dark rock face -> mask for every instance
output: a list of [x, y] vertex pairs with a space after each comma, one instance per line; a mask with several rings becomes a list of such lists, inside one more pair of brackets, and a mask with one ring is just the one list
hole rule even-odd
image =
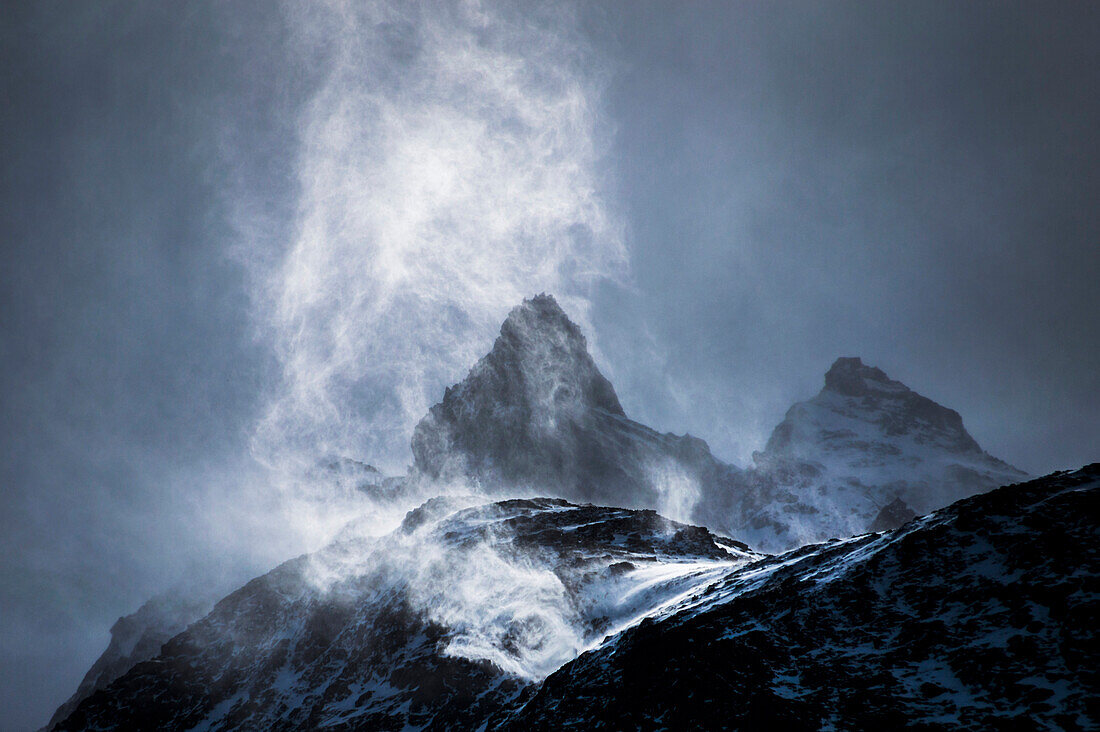
[[562, 467], [577, 448], [577, 439], [567, 444], [567, 438], [585, 430], [595, 411], [620, 417], [624, 414], [611, 384], [601, 375], [587, 351], [584, 337], [550, 296], [541, 295], [525, 301], [509, 314], [491, 351], [475, 365], [465, 381], [446, 390], [443, 401], [435, 405], [415, 429], [412, 444], [416, 468], [433, 478], [474, 475], [507, 480], [536, 478], [541, 468]]
[[879, 532], [897, 528], [917, 517], [916, 513], [899, 498], [895, 498], [892, 502], [883, 507], [869, 527], [871, 532]]
[[158, 655], [162, 645], [210, 610], [216, 599], [192, 588], [187, 592], [169, 592], [151, 599], [130, 615], [118, 619], [111, 629], [111, 638], [108, 647], [87, 672], [74, 695], [56, 710], [48, 726], [56, 724], [68, 717], [82, 701], [97, 691], [106, 687], [133, 667]]
[[551, 296], [541, 295], [525, 301], [509, 314], [490, 353], [480, 360], [463, 382], [446, 390], [444, 397], [415, 428], [412, 443], [415, 473], [433, 480], [475, 480], [482, 489], [506, 494], [547, 493], [569, 499], [632, 507], [666, 509], [671, 480], [703, 481], [728, 468], [714, 459], [705, 443], [697, 438], [658, 433], [626, 418], [613, 388], [588, 354], [584, 337]]
[[1094, 729], [1100, 722], [1100, 624], [1100, 464], [1072, 473], [1062, 473], [968, 499], [890, 533], [806, 548], [736, 570], [671, 611], [628, 630], [553, 673], [521, 709], [496, 721], [507, 729], [708, 729]]

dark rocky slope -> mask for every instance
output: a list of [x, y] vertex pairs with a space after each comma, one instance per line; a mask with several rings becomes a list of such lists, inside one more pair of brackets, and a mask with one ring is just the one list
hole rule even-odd
[[409, 514], [401, 530], [380, 539], [345, 538], [318, 553], [292, 560], [226, 597], [205, 617], [164, 645], [161, 652], [82, 701], [54, 730], [110, 729], [149, 730], [473, 728], [514, 701], [522, 691], [608, 633], [718, 575], [760, 556], [700, 528], [674, 523], [651, 512], [573, 505], [559, 499], [512, 500], [462, 509], [462, 499], [435, 499]]
[[47, 728], [67, 718], [83, 700], [96, 691], [106, 687], [137, 664], [157, 656], [165, 643], [210, 610], [217, 598], [195, 588], [189, 588], [185, 591], [171, 591], [150, 599], [132, 614], [119, 618], [110, 630], [111, 638], [107, 648], [88, 671], [74, 694], [56, 710]]
[[975, 729], [1096, 729], [1100, 717], [1100, 464], [969, 498], [894, 531], [805, 548], [747, 566], [571, 662], [548, 678], [529, 702], [496, 724], [512, 729]]
[[82, 702], [56, 729], [491, 729], [672, 729], [1093, 728], [1099, 722], [1100, 616], [1100, 464], [968, 498], [892, 531], [809, 546], [778, 556], [761, 556], [701, 529], [671, 522], [651, 512], [580, 506], [557, 499], [513, 500], [464, 508], [458, 499], [435, 499], [409, 515], [401, 530], [381, 540], [347, 538], [318, 554], [291, 561], [224, 599], [211, 614], [166, 644], [161, 652]]

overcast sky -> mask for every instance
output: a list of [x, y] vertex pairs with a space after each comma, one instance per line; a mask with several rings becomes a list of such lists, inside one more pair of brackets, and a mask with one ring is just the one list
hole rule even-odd
[[[698, 434], [725, 460], [746, 464], [791, 403], [815, 394], [832, 359], [854, 354], [956, 411], [985, 450], [1034, 474], [1100, 460], [1100, 8], [1091, 3], [605, 3], [528, 12], [490, 6], [477, 18], [452, 10], [346, 12], [254, 3], [40, 3], [0, 9], [0, 491], [0, 728], [27, 729], [43, 723], [105, 646], [112, 621], [198, 567], [248, 574], [307, 548], [303, 535], [265, 524], [263, 489], [254, 486], [255, 459], [304, 448], [344, 451], [395, 470], [409, 458], [402, 447], [413, 416], [488, 347], [508, 307], [524, 295], [550, 288], [585, 326], [630, 415], [659, 429]], [[319, 370], [326, 376], [320, 397], [306, 388]]]

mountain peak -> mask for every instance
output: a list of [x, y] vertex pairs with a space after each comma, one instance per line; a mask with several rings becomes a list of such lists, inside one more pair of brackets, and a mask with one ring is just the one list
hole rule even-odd
[[[452, 469], [468, 475], [481, 472], [479, 467], [500, 469], [506, 466], [531, 462], [551, 437], [567, 434], [599, 412], [621, 418], [625, 414], [612, 385], [600, 372], [587, 349], [586, 341], [578, 326], [571, 321], [553, 297], [544, 293], [523, 301], [509, 313], [490, 352], [473, 366], [465, 380], [446, 390], [442, 401], [415, 427], [412, 446], [417, 469], [436, 478]], [[456, 456], [463, 456], [464, 465], [447, 465]]]
[[861, 396], [873, 389], [881, 390], [885, 388], [894, 390], [907, 389], [902, 383], [891, 380], [880, 368], [865, 365], [859, 357], [841, 357], [836, 360], [825, 375], [825, 389], [848, 396]]
[[492, 350], [472, 369], [467, 380], [454, 388], [466, 386], [509, 386], [509, 394], [516, 397], [521, 390], [536, 411], [563, 412], [578, 412], [593, 408], [622, 416], [623, 411], [613, 387], [599, 371], [587, 349], [587, 342], [579, 327], [571, 320], [551, 295], [541, 292], [512, 309], [503, 323]]
[[[921, 443], [936, 444], [955, 453], [981, 454], [982, 450], [965, 429], [961, 417], [957, 412], [915, 392], [901, 382], [892, 379], [879, 368], [864, 364], [858, 356], [837, 358], [826, 374], [824, 388], [812, 400], [794, 405], [769, 441], [767, 452], [785, 452], [796, 435], [798, 426], [809, 427], [831, 439], [853, 430], [851, 425], [840, 426], [840, 421], [865, 424], [874, 427], [879, 439], [891, 439], [909, 435]], [[863, 435], [859, 440], [866, 441], [869, 435]], [[816, 442], [820, 438], [815, 435], [811, 440]]]
[[827, 466], [831, 477], [841, 482], [887, 488], [919, 514], [938, 508], [961, 496], [1019, 480], [1025, 474], [985, 453], [965, 428], [959, 413], [915, 392], [877, 367], [865, 365], [859, 357], [837, 358], [826, 374], [824, 387], [814, 398], [794, 404], [773, 432], [764, 451], [764, 458], [792, 459], [815, 462]]
[[501, 326], [501, 336], [522, 340], [551, 332], [558, 332], [563, 338], [579, 340], [581, 345], [585, 346], [585, 340], [578, 326], [570, 320], [553, 296], [546, 293], [542, 293], [525, 299], [511, 310]]
[[414, 474], [423, 479], [476, 483], [482, 491], [520, 495], [531, 492], [582, 502], [592, 502], [631, 508], [658, 508], [678, 520], [691, 518], [696, 492], [713, 489], [725, 494], [727, 486], [718, 479], [729, 472], [715, 459], [702, 439], [661, 433], [628, 419], [610, 382], [601, 373], [588, 352], [584, 336], [551, 296], [543, 294], [526, 300], [509, 313], [491, 350], [473, 367], [465, 380], [446, 390], [441, 402], [433, 406], [413, 431]]
[[579, 327], [570, 319], [551, 295], [542, 293], [526, 300], [511, 310], [501, 327], [500, 334], [489, 354], [476, 365], [463, 385], [487, 385], [486, 382], [499, 380], [477, 378], [491, 372], [494, 377], [503, 377], [515, 387], [523, 389], [531, 407], [537, 411], [574, 413], [594, 408], [622, 416], [623, 411], [613, 387], [600, 372], [587, 349], [587, 342]]

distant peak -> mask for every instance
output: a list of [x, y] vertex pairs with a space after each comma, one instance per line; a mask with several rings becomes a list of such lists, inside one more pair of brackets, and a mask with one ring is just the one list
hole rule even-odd
[[848, 455], [861, 454], [866, 448], [866, 436], [856, 437], [850, 426], [853, 420], [875, 427], [880, 433], [880, 438], [890, 445], [883, 449], [888, 453], [895, 450], [897, 438], [906, 434], [919, 445], [936, 445], [947, 454], [984, 455], [979, 445], [966, 430], [959, 413], [919, 394], [901, 382], [891, 379], [882, 369], [864, 364], [859, 357], [843, 357], [836, 360], [825, 375], [825, 386], [817, 396], [793, 406], [769, 439], [765, 452], [770, 455], [816, 455], [823, 449], [835, 453], [843, 442]]
[[859, 357], [841, 357], [836, 360], [825, 375], [825, 389], [831, 391], [850, 396], [858, 396], [866, 393], [869, 386], [868, 382], [878, 385], [886, 385], [905, 388], [900, 382], [893, 381], [879, 368], [865, 365]]

